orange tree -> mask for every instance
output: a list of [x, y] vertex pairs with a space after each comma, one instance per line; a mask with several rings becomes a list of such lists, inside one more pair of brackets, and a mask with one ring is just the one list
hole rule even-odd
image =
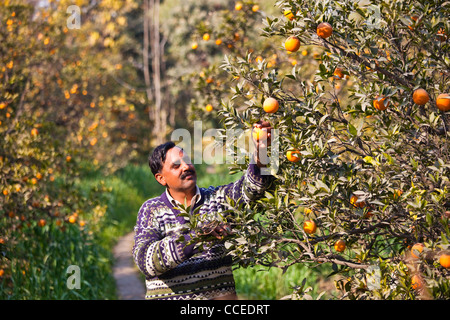
[[130, 1], [119, 3], [105, 2], [86, 11], [88, 1], [79, 1], [82, 22], [79, 29], [70, 29], [66, 11], [71, 1], [50, 1], [44, 6], [36, 6], [18, 1], [12, 1], [0, 4], [0, 37], [2, 44], [0, 52], [0, 138], [2, 142], [0, 154], [0, 250], [2, 257], [0, 261], [0, 282], [2, 298], [62, 298], [99, 297], [100, 286], [86, 286], [78, 296], [65, 288], [66, 268], [71, 264], [77, 264], [90, 274], [91, 280], [103, 283], [108, 274], [103, 268], [108, 268], [101, 257], [104, 253], [93, 240], [101, 224], [101, 218], [105, 213], [104, 204], [100, 204], [100, 196], [108, 191], [102, 185], [92, 187], [80, 185], [80, 179], [88, 170], [102, 168], [110, 169], [121, 165], [117, 159], [128, 160], [137, 149], [128, 139], [132, 130], [126, 129], [137, 120], [133, 93], [117, 82], [125, 77], [131, 81], [134, 75], [126, 65], [122, 65], [120, 44], [127, 41], [120, 35], [127, 21], [123, 14], [134, 5]]
[[[449, 21], [450, 5], [443, 1], [277, 1], [279, 15], [266, 17], [262, 35], [282, 47], [287, 39], [295, 35], [300, 42], [300, 47], [289, 41], [290, 57], [299, 57], [303, 45], [317, 50], [316, 60], [290, 67], [267, 68], [268, 61], [255, 65], [229, 54], [222, 67], [239, 80], [239, 88], [220, 111], [225, 129], [236, 128], [250, 129], [253, 122], [263, 119], [279, 130], [279, 168], [272, 171], [276, 178], [274, 185], [257, 204], [247, 207], [233, 208], [235, 238], [228, 243], [230, 251], [242, 267], [254, 263], [285, 268], [297, 263], [313, 266], [330, 262], [334, 273], [343, 275], [335, 284], [342, 293], [341, 298], [360, 299], [374, 298], [387, 299], [450, 298], [449, 271], [439, 258], [449, 251], [449, 186], [449, 116], [445, 95], [450, 92]], [[275, 113], [266, 113], [262, 107], [268, 97], [278, 100], [279, 108]], [[317, 61], [316, 72], [309, 78], [304, 70]], [[234, 104], [237, 98], [246, 100], [245, 108], [238, 109]], [[302, 296], [304, 287], [300, 285], [294, 293], [297, 298]], [[232, 170], [244, 170], [245, 164], [235, 164]], [[419, 250], [411, 248], [416, 243], [422, 244]], [[252, 99], [245, 98], [250, 91], [255, 95]]]

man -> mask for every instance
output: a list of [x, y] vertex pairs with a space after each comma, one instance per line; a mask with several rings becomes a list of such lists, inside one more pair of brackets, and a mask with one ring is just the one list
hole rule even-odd
[[[171, 141], [156, 147], [149, 159], [149, 166], [157, 181], [167, 189], [158, 197], [147, 200], [140, 208], [135, 229], [135, 241], [132, 251], [135, 262], [140, 270], [145, 275], [147, 291], [145, 299], [237, 299], [231, 265], [231, 257], [226, 255], [223, 238], [230, 234], [229, 226], [222, 224], [215, 225], [211, 230], [204, 230], [208, 235], [217, 237], [217, 241], [212, 241], [210, 236], [204, 250], [200, 250], [189, 241], [200, 236], [194, 230], [186, 230], [189, 220], [177, 210], [180, 204], [189, 206], [191, 215], [194, 210], [199, 209], [198, 214], [212, 221], [218, 221], [217, 216], [228, 208], [226, 204], [226, 197], [247, 203], [261, 196], [272, 180], [273, 176], [261, 175], [260, 169], [263, 165], [257, 151], [254, 155], [254, 163], [250, 164], [245, 174], [236, 182], [219, 187], [199, 188], [196, 184], [197, 178], [195, 169], [185, 152]], [[262, 128], [268, 132], [266, 141], [253, 140], [257, 150], [263, 150], [270, 141], [270, 124], [266, 122], [259, 122], [253, 126]]]

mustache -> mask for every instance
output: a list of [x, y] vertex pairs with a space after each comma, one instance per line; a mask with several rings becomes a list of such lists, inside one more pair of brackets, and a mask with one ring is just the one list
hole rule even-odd
[[189, 170], [185, 171], [185, 172], [181, 174], [180, 178], [183, 179], [187, 176], [190, 175], [195, 175], [195, 171], [192, 170]]

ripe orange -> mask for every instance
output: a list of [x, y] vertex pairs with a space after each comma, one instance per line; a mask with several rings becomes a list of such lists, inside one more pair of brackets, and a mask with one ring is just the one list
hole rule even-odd
[[445, 268], [450, 268], [450, 255], [445, 253], [441, 255], [439, 261], [442, 267], [443, 266]]
[[312, 220], [306, 220], [303, 225], [303, 228], [306, 233], [310, 234], [314, 234], [316, 231], [317, 227], [316, 223]]
[[295, 17], [293, 13], [289, 10], [285, 10], [284, 12], [284, 16], [290, 20], [292, 21]]
[[426, 90], [425, 90], [421, 88], [415, 90], [413, 94], [413, 100], [415, 104], [420, 105], [425, 105], [429, 100], [429, 96]]
[[386, 97], [385, 99], [384, 97], [380, 98], [378, 95], [373, 101], [373, 105], [375, 108], [376, 109], [381, 111], [386, 110], [389, 105], [389, 101], [385, 102]]
[[277, 100], [271, 97], [269, 97], [264, 101], [263, 106], [264, 111], [268, 113], [273, 113], [277, 112], [279, 108], [279, 104]]
[[237, 2], [235, 5], [235, 10], [239, 11], [240, 10], [242, 9], [243, 5], [241, 2]]
[[69, 155], [67, 156], [66, 157], [66, 161], [69, 162], [71, 161], [71, 156]]
[[331, 36], [333, 30], [332, 26], [328, 23], [327, 22], [323, 22], [319, 24], [317, 28], [317, 35], [321, 38], [325, 39]]
[[215, 42], [216, 45], [221, 45], [222, 44], [222, 40], [221, 39], [217, 39]]
[[344, 76], [342, 68], [336, 68], [333, 74], [334, 78], [337, 79], [343, 79], [344, 77]]
[[259, 5], [256, 5], [256, 4], [252, 6], [252, 11], [254, 12], [258, 12], [259, 10]]
[[415, 274], [414, 274], [411, 279], [411, 287], [415, 290], [419, 290], [423, 288], [424, 283], [422, 279], [419, 275]]
[[0, 269], [0, 276], [1, 278], [4, 274], [4, 269]]
[[440, 28], [437, 33], [438, 40], [442, 42], [445, 42], [447, 39], [448, 38], [444, 29]]
[[211, 112], [213, 109], [212, 105], [211, 104], [207, 104], [205, 108], [207, 112]]
[[3, 195], [7, 196], [9, 193], [7, 189], [4, 189], [3, 191]]
[[290, 52], [295, 52], [299, 50], [300, 46], [300, 41], [298, 37], [294, 36], [290, 36], [285, 42], [285, 49]]
[[343, 240], [341, 239], [337, 241], [334, 245], [334, 249], [338, 252], [343, 252], [345, 250], [346, 246], [346, 242]]
[[263, 140], [263, 141], [267, 139], [267, 131], [268, 130], [256, 127], [254, 129], [253, 127], [252, 135], [253, 137], [256, 141]]
[[443, 94], [439, 94], [436, 100], [436, 104], [439, 110], [443, 111], [444, 112], [450, 111], [450, 95], [446, 93], [441, 93]]
[[45, 226], [46, 222], [45, 219], [40, 219], [38, 223], [38, 226], [41, 227]]
[[350, 202], [354, 207], [359, 208], [357, 207], [362, 208], [365, 206], [365, 202], [364, 201], [356, 202], [358, 201], [358, 197], [356, 195], [352, 195], [350, 199]]
[[[418, 259], [420, 254], [421, 253], [422, 253], [424, 246], [422, 243], [417, 243], [413, 245], [411, 249], [411, 253], [413, 258]], [[417, 256], [416, 254], [417, 252]]]
[[301, 159], [300, 156], [300, 151], [296, 150], [288, 150], [286, 154], [288, 161], [293, 162], [297, 162]]
[[192, 43], [191, 47], [194, 51], [195, 50], [198, 48], [198, 44], [199, 43], [196, 42]]
[[71, 217], [70, 215], [68, 221], [73, 224], [74, 223], [76, 222], [77, 218], [75, 215], [71, 215]]
[[31, 130], [31, 136], [33, 136], [34, 137], [38, 135], [38, 129], [34, 128]]
[[403, 191], [399, 189], [396, 189], [394, 192], [394, 199], [398, 199], [403, 193]]
[[205, 33], [203, 36], [203, 40], [206, 41], [207, 41], [211, 38], [210, 37], [209, 33]]

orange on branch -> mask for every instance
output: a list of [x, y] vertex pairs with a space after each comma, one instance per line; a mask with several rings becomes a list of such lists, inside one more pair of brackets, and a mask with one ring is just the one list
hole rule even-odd
[[271, 97], [268, 98], [264, 100], [263, 107], [264, 111], [268, 113], [273, 113], [277, 112], [279, 108], [279, 104], [277, 100]]
[[300, 151], [296, 150], [288, 150], [286, 154], [288, 161], [293, 162], [297, 162], [301, 159], [300, 156]]
[[198, 44], [199, 43], [196, 42], [192, 43], [191, 47], [194, 51], [195, 50], [198, 48]]
[[258, 127], [254, 127], [252, 131], [252, 135], [254, 140], [258, 141], [262, 140], [262, 141], [266, 140], [268, 135], [267, 130], [267, 129], [260, 128]]
[[204, 41], [208, 41], [210, 38], [210, 37], [209, 33], [207, 33], [203, 34], [203, 37], [202, 37]]
[[337, 241], [334, 245], [334, 249], [338, 252], [343, 252], [345, 250], [346, 246], [346, 242], [343, 240], [341, 239]]
[[436, 100], [436, 104], [439, 110], [443, 111], [444, 112], [450, 111], [450, 95], [446, 93], [441, 93], [443, 94], [439, 94]]
[[333, 30], [332, 26], [328, 23], [327, 22], [323, 22], [319, 24], [317, 28], [317, 35], [321, 38], [325, 39], [331, 36], [333, 31]]
[[350, 202], [353, 206], [357, 208], [360, 207], [358, 208], [363, 208], [365, 206], [365, 202], [363, 201], [359, 201], [358, 203], [358, 197], [356, 195], [352, 195], [350, 199]]
[[45, 219], [40, 219], [38, 223], [38, 226], [41, 227], [45, 226], [46, 222]]
[[211, 112], [213, 109], [212, 105], [211, 104], [207, 104], [205, 108], [207, 112]]
[[235, 10], [240, 11], [243, 7], [243, 6], [242, 2], [237, 2], [235, 5]]
[[303, 228], [306, 233], [310, 234], [314, 234], [316, 232], [317, 228], [317, 227], [316, 223], [312, 220], [306, 220], [303, 225]]
[[299, 50], [300, 46], [300, 41], [298, 37], [294, 36], [290, 36], [285, 42], [285, 49], [290, 52], [295, 52]]
[[292, 10], [285, 10], [284, 13], [283, 13], [285, 17], [292, 21], [295, 17], [295, 15], [290, 11]]
[[416, 274], [414, 274], [411, 279], [411, 287], [415, 290], [419, 290], [423, 288], [424, 284], [424, 282], [420, 276]]
[[417, 243], [413, 245], [411, 249], [411, 254], [413, 258], [418, 259], [421, 252], [422, 254], [424, 247], [425, 246], [421, 243]]
[[413, 94], [413, 100], [415, 104], [420, 105], [425, 105], [429, 100], [429, 96], [426, 90], [419, 88], [420, 89], [416, 89]]
[[378, 95], [373, 102], [373, 104], [374, 108], [381, 111], [386, 110], [389, 105], [389, 101], [385, 101], [386, 99], [385, 97], [381, 97], [381, 99]]
[[334, 78], [337, 79], [343, 79], [344, 77], [344, 76], [342, 68], [336, 68], [333, 74]]
[[446, 268], [450, 268], [450, 255], [445, 253], [443, 255], [442, 253], [439, 259], [439, 262], [442, 267]]

